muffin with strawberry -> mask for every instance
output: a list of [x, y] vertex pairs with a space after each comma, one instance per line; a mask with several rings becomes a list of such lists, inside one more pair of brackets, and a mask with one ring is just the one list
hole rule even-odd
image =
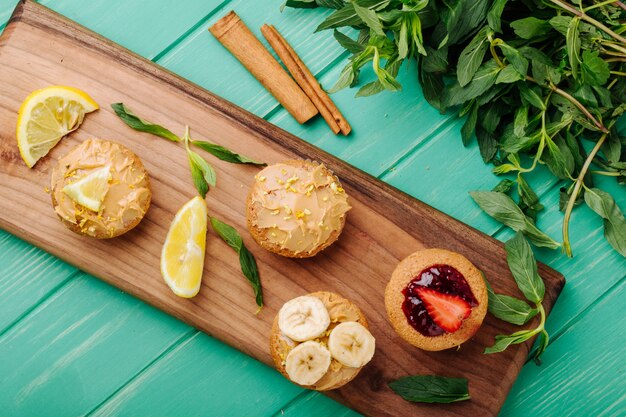
[[488, 292], [480, 271], [465, 257], [457, 253], [441, 249], [428, 249], [414, 253], [401, 261], [393, 273], [385, 292], [385, 302], [388, 315], [394, 329], [404, 339], [415, 346], [424, 350], [435, 351], [456, 347], [473, 336], [482, 324], [488, 308]]

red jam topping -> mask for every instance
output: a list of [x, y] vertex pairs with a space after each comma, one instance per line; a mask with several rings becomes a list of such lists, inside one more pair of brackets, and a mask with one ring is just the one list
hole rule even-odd
[[428, 267], [418, 274], [402, 291], [405, 297], [402, 308], [409, 324], [424, 336], [438, 336], [444, 334], [446, 331], [436, 324], [429, 314], [422, 300], [418, 295], [416, 290], [420, 288], [429, 288], [440, 293], [460, 297], [472, 307], [478, 306], [478, 302], [473, 295], [469, 285], [462, 274], [452, 266], [439, 264]]

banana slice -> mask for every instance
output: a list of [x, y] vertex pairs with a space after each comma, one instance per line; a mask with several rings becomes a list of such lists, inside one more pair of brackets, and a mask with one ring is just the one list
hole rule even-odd
[[331, 357], [329, 350], [318, 342], [312, 341], [307, 341], [297, 346], [289, 352], [286, 358], [285, 367], [287, 374], [292, 381], [298, 384], [307, 386], [314, 384], [324, 376], [330, 367]]
[[343, 322], [335, 327], [331, 332], [328, 341], [328, 347], [333, 358], [345, 366], [357, 368], [366, 365], [372, 358], [375, 351], [375, 339], [366, 327], [356, 322]]
[[330, 319], [329, 314], [323, 302], [319, 299], [313, 296], [300, 296], [285, 303], [278, 313], [278, 325], [283, 334], [295, 341], [301, 342], [315, 338], [321, 335], [328, 327], [330, 323]]

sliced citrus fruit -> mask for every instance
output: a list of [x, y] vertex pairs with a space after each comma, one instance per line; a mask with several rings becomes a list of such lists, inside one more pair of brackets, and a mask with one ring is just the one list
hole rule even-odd
[[98, 104], [94, 101], [84, 92], [76, 88], [64, 86], [53, 86], [35, 91], [29, 95], [23, 103], [18, 114], [16, 137], [21, 156], [29, 168], [33, 167], [38, 160], [44, 156], [65, 136], [79, 127], [83, 120], [86, 113], [93, 112], [99, 108]]
[[197, 196], [188, 202], [179, 210], [170, 226], [161, 254], [161, 272], [165, 281], [176, 295], [187, 298], [195, 296], [199, 291], [203, 274], [207, 227], [207, 209], [205, 201], [201, 197]]
[[109, 181], [111, 180], [110, 165], [97, 169], [73, 182], [63, 187], [63, 192], [80, 205], [96, 212], [100, 210], [105, 196], [109, 188]]

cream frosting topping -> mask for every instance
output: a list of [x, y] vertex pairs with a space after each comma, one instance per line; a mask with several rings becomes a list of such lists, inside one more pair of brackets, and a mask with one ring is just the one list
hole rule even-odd
[[266, 237], [270, 242], [295, 253], [312, 252], [328, 240], [332, 233], [341, 229], [345, 213], [351, 208], [346, 194], [336, 179], [323, 164], [303, 162], [297, 164], [279, 163], [266, 167], [255, 176], [256, 183], [251, 195], [251, 201], [254, 210], [253, 223], [258, 228], [267, 229]]
[[[90, 138], [61, 158], [52, 173], [51, 183], [53, 196], [56, 203], [55, 210], [58, 215], [65, 220], [78, 226], [83, 234], [91, 236], [116, 236], [118, 231], [125, 229], [144, 215], [149, 203], [150, 197], [149, 180], [146, 172], [138, 157], [127, 148], [119, 144], [112, 142]], [[64, 186], [77, 180], [94, 171], [108, 165], [110, 166], [111, 179], [100, 210], [96, 212], [82, 206], [75, 202], [62, 191]]]

